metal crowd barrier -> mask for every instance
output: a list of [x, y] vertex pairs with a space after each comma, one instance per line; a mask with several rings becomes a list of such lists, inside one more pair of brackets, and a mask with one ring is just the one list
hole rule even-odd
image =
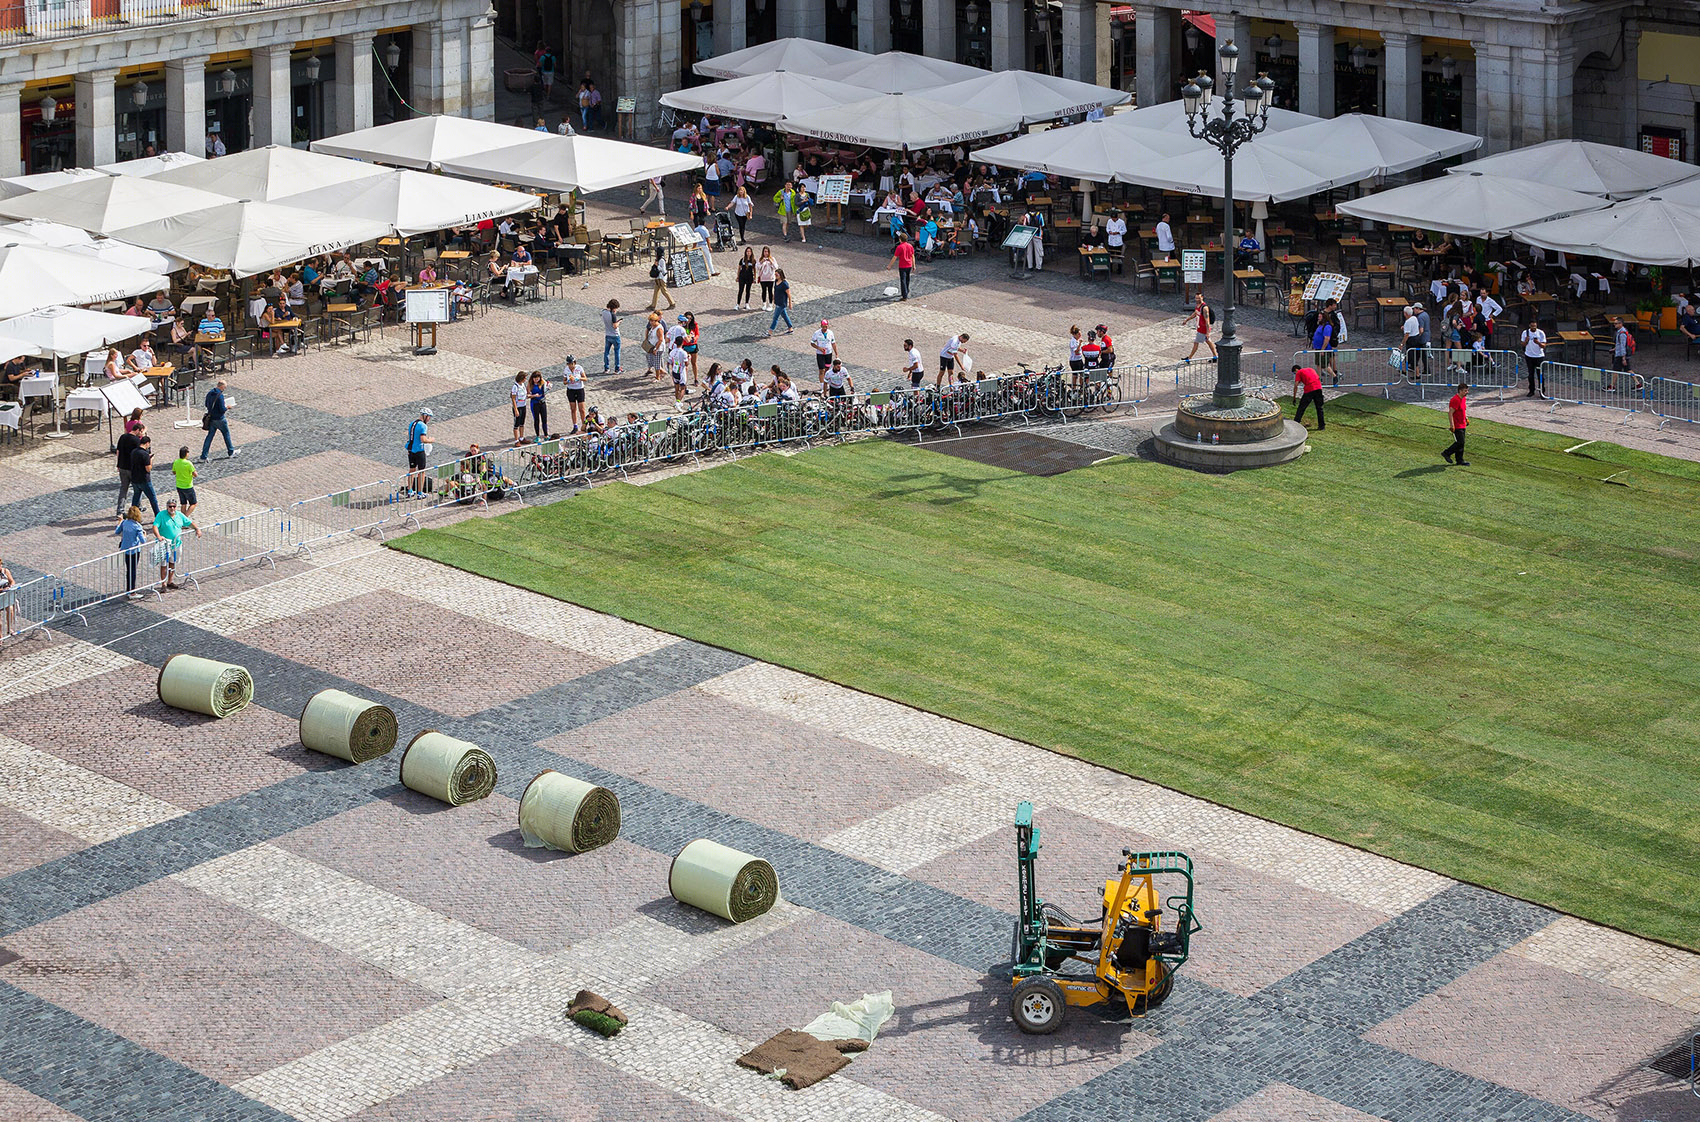
[[1643, 400], [1647, 410], [1660, 418], [1658, 428], [1662, 430], [1669, 422], [1676, 421], [1691, 424], [1700, 424], [1700, 384], [1661, 377], [1649, 379]]
[[1377, 348], [1343, 348], [1329, 351], [1301, 350], [1294, 352], [1291, 364], [1314, 367], [1322, 377], [1327, 388], [1382, 389], [1385, 397], [1390, 397], [1392, 387], [1406, 384], [1402, 352], [1396, 348], [1381, 347]]
[[[1488, 390], [1497, 391], [1500, 400], [1504, 399], [1504, 392], [1526, 381], [1526, 370], [1522, 356], [1515, 351], [1499, 350], [1476, 351], [1458, 348], [1426, 348], [1407, 357], [1405, 375], [1407, 380], [1418, 388], [1420, 399], [1425, 400], [1429, 388], [1448, 397], [1459, 382], [1469, 382], [1473, 392]], [[1420, 373], [1423, 369], [1417, 356], [1428, 357], [1428, 374]]]
[[61, 578], [53, 574], [45, 574], [20, 583], [8, 593], [11, 618], [5, 621], [7, 628], [17, 637], [45, 627], [61, 614], [59, 607], [62, 590]]
[[[1206, 358], [1148, 368], [1148, 376], [1152, 381], [1163, 383], [1173, 380], [1177, 395], [1208, 393], [1214, 390], [1217, 376], [1217, 363]], [[1280, 366], [1274, 352], [1266, 350], [1241, 351], [1241, 380], [1249, 394], [1290, 382], [1290, 370]]]
[[1632, 372], [1622, 372], [1575, 364], [1550, 362], [1541, 366], [1545, 381], [1545, 396], [1553, 403], [1549, 412], [1555, 412], [1563, 405], [1591, 406], [1623, 413], [1620, 423], [1627, 423], [1635, 414], [1646, 409], [1647, 380]]

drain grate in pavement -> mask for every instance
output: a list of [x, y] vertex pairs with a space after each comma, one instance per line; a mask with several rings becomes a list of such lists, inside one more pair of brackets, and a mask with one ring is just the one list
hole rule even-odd
[[1695, 1075], [1696, 1049], [1700, 1047], [1700, 1042], [1685, 1042], [1674, 1050], [1647, 1063], [1646, 1067], [1679, 1079], [1688, 1080]]
[[1049, 476], [1087, 467], [1114, 454], [1100, 449], [1025, 432], [1005, 432], [967, 438], [942, 440], [920, 446], [944, 455], [953, 456], [988, 465], [1040, 476]]

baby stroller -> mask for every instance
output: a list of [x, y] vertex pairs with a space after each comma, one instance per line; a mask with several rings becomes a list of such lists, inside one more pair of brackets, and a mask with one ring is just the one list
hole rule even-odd
[[713, 220], [713, 231], [716, 249], [727, 249], [733, 247], [736, 241], [735, 231], [731, 216], [723, 211], [714, 213]]

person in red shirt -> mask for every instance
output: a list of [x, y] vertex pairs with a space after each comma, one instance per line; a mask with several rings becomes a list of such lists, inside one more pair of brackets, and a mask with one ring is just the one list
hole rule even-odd
[[1115, 358], [1113, 342], [1109, 330], [1105, 324], [1096, 325], [1096, 330], [1101, 351], [1100, 361], [1106, 368], [1112, 368], [1115, 364]]
[[1443, 459], [1461, 466], [1467, 466], [1469, 462], [1463, 459], [1467, 423], [1467, 401], [1468, 383], [1459, 383], [1449, 402], [1450, 423], [1455, 437], [1453, 444], [1443, 451]]
[[895, 266], [899, 273], [900, 285], [900, 300], [906, 301], [909, 297], [910, 285], [915, 263], [915, 248], [909, 239], [907, 233], [899, 233], [892, 259], [887, 268]]
[[1195, 327], [1196, 333], [1194, 345], [1185, 360], [1190, 362], [1201, 344], [1208, 348], [1212, 361], [1216, 360], [1217, 354], [1214, 344], [1210, 340], [1211, 312], [1201, 289], [1195, 299], [1194, 311], [1196, 319]]
[[1098, 369], [1103, 365], [1102, 358], [1103, 349], [1095, 330], [1087, 333], [1086, 340], [1081, 349], [1083, 362], [1086, 369], [1092, 370]]
[[1302, 419], [1307, 407], [1314, 405], [1317, 423], [1317, 431], [1325, 430], [1324, 403], [1320, 375], [1316, 368], [1294, 364], [1292, 368], [1294, 380], [1294, 396], [1298, 402], [1294, 419], [1302, 424]]

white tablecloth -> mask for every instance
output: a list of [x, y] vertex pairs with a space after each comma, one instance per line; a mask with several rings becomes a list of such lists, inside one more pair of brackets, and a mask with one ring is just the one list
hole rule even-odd
[[506, 271], [507, 282], [511, 284], [520, 284], [529, 276], [536, 275], [538, 270], [535, 264], [515, 267], [511, 266]]
[[57, 377], [52, 374], [44, 374], [24, 379], [19, 383], [19, 395], [20, 403], [33, 397], [53, 397]]

